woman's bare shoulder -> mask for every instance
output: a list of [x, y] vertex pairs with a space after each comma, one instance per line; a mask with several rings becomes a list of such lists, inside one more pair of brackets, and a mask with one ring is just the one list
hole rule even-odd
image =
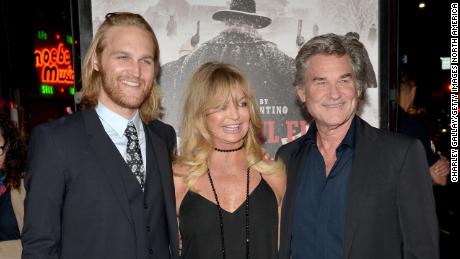
[[286, 187], [286, 176], [285, 172], [281, 170], [282, 171], [271, 173], [261, 173], [262, 178], [265, 180], [272, 189], [277, 197], [279, 203], [279, 205], [284, 197], [284, 195]]
[[185, 184], [184, 178], [186, 177], [188, 170], [190, 167], [186, 165], [180, 164], [173, 164], [172, 169], [173, 167], [173, 178], [176, 192], [176, 196], [179, 194], [184, 194], [187, 189], [186, 182]]

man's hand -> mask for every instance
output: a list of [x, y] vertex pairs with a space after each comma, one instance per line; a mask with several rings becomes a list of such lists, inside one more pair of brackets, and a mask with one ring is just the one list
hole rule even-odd
[[430, 173], [432, 178], [433, 184], [434, 185], [441, 185], [443, 186], [447, 184], [447, 177], [450, 172], [450, 165], [448, 160], [439, 152], [438, 152], [440, 159], [436, 161], [436, 163], [431, 166], [430, 169]]

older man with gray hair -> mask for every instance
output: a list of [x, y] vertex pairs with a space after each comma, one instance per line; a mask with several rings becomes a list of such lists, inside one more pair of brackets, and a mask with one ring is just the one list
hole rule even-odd
[[438, 258], [438, 229], [429, 171], [423, 147], [418, 140], [374, 128], [355, 114], [368, 85], [364, 45], [352, 34], [342, 36], [327, 34], [314, 37], [301, 48], [296, 58], [296, 76], [295, 85], [298, 96], [313, 119], [306, 135], [280, 148], [276, 155], [285, 162], [288, 173], [287, 189], [282, 211], [280, 254], [280, 259], [326, 259], [355, 258], [359, 259]]

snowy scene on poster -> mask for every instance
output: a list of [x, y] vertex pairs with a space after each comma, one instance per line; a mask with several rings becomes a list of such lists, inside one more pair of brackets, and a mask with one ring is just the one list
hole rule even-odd
[[[294, 59], [300, 46], [314, 36], [331, 32], [339, 34], [350, 32], [357, 32], [367, 49], [374, 71], [378, 74], [378, 0], [211, 0], [139, 0], [135, 1], [113, 0], [92, 0], [93, 31], [96, 31], [107, 12], [128, 11], [142, 14], [153, 28], [159, 41], [160, 49], [161, 72], [159, 77], [164, 113], [162, 120], [170, 124], [179, 132], [184, 91], [190, 77], [201, 64], [210, 61], [220, 61], [233, 64], [239, 67], [251, 82], [264, 122], [264, 134], [266, 138], [266, 148], [271, 154], [281, 145], [305, 133], [308, 126], [298, 105], [293, 82], [295, 68]], [[378, 127], [379, 117], [378, 89], [374, 82], [360, 108], [360, 115], [371, 124]]]

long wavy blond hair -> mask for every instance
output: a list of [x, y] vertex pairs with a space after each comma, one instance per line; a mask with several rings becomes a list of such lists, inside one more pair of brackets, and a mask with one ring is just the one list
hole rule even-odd
[[[94, 108], [98, 104], [98, 99], [103, 82], [102, 78], [103, 72], [95, 70], [93, 61], [101, 55], [106, 46], [106, 35], [109, 29], [116, 26], [135, 26], [145, 31], [150, 34], [154, 47], [152, 51], [154, 55], [155, 68], [159, 67], [157, 65], [159, 61], [159, 45], [155, 34], [153, 30], [146, 20], [141, 15], [127, 12], [121, 12], [117, 13], [110, 13], [106, 15], [105, 20], [98, 29], [88, 49], [84, 59], [82, 71], [82, 85], [80, 103], [84, 109]], [[139, 109], [140, 116], [145, 123], [151, 122], [160, 115], [160, 96], [156, 81], [157, 80], [152, 81], [153, 86], [151, 92], [141, 105]]]
[[181, 132], [182, 142], [180, 146], [180, 153], [175, 162], [175, 164], [186, 166], [186, 172], [180, 176], [184, 177], [184, 181], [189, 189], [196, 192], [195, 184], [199, 177], [206, 173], [208, 170], [207, 160], [211, 151], [213, 150], [212, 138], [206, 126], [206, 116], [209, 110], [219, 108], [230, 101], [237, 102], [235, 94], [237, 90], [241, 90], [248, 101], [248, 105], [250, 117], [249, 129], [244, 141], [244, 148], [247, 158], [248, 166], [264, 174], [284, 174], [284, 166], [280, 161], [272, 162], [268, 162], [263, 159], [264, 154], [262, 148], [263, 140], [262, 131], [263, 123], [253, 95], [246, 78], [235, 66], [227, 64], [215, 62], [210, 62], [201, 66], [193, 76], [188, 85], [186, 91]]

